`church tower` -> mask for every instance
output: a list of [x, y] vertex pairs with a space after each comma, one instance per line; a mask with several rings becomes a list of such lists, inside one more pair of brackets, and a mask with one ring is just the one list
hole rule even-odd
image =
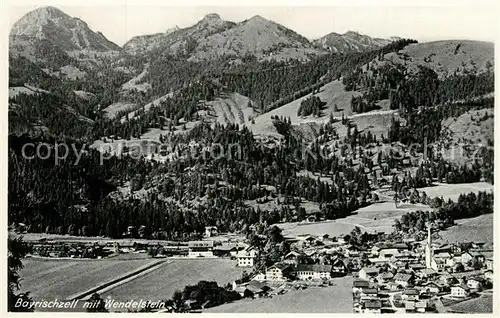
[[433, 254], [432, 247], [431, 228], [431, 224], [429, 223], [427, 227], [428, 233], [427, 242], [425, 248], [425, 254], [426, 268], [431, 268], [432, 266], [432, 262]]

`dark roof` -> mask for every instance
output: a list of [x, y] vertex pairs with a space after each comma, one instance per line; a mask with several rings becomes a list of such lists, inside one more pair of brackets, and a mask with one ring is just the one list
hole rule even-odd
[[195, 247], [213, 247], [213, 241], [190, 241], [188, 245], [190, 248]]
[[266, 285], [261, 282], [254, 280], [250, 281], [247, 285], [248, 286], [253, 286], [260, 289], [264, 288]]
[[378, 272], [379, 272], [377, 268], [373, 267], [364, 267], [360, 270], [363, 270], [365, 273], [370, 274], [378, 274]]
[[380, 277], [383, 278], [389, 279], [394, 277], [394, 275], [390, 272], [387, 272], [379, 274]]
[[415, 308], [415, 302], [405, 302], [405, 309], [408, 310], [414, 310]]
[[468, 291], [470, 290], [468, 286], [465, 284], [459, 284], [452, 286], [452, 288], [455, 287], [459, 287], [467, 291]]
[[469, 277], [468, 280], [474, 280], [480, 282], [484, 282], [485, 280], [485, 278], [480, 276], [472, 276], [474, 277]]
[[382, 306], [382, 304], [380, 300], [376, 299], [374, 300], [368, 300], [364, 302], [364, 306], [365, 308], [376, 309], [380, 309]]
[[406, 243], [397, 243], [393, 245], [394, 248], [401, 249], [409, 249], [408, 244]]
[[425, 301], [420, 301], [416, 303], [416, 307], [419, 308], [426, 308], [427, 306], [427, 302]]
[[296, 273], [298, 271], [304, 271], [323, 272], [331, 272], [333, 266], [331, 265], [320, 265], [316, 264], [312, 265], [308, 264], [299, 264], [295, 269]]
[[285, 255], [285, 259], [290, 258], [288, 257], [292, 256], [296, 257], [301, 255], [302, 254], [295, 251], [292, 251], [290, 252], [289, 253]]
[[408, 289], [404, 291], [403, 294], [408, 295], [419, 295], [419, 291], [415, 289]]
[[280, 270], [284, 270], [292, 267], [288, 264], [280, 263], [275, 263], [275, 264], [270, 267], [271, 268], [275, 268], [273, 267], [280, 269]]
[[421, 272], [426, 275], [432, 275], [439, 274], [436, 271], [431, 268], [424, 268], [426, 269], [422, 269]]
[[359, 288], [368, 287], [369, 287], [369, 282], [364, 280], [357, 280], [353, 281], [353, 287]]
[[247, 289], [251, 291], [252, 293], [256, 294], [264, 292], [263, 289], [260, 288], [253, 285], [247, 285], [246, 288]]
[[410, 274], [401, 273], [397, 273], [394, 278], [395, 281], [409, 281], [412, 277], [412, 275]]
[[369, 294], [374, 294], [378, 293], [378, 292], [377, 288], [362, 288], [362, 293]]
[[214, 247], [214, 250], [223, 251], [228, 251], [237, 250], [237, 248], [236, 244], [225, 244], [218, 246]]

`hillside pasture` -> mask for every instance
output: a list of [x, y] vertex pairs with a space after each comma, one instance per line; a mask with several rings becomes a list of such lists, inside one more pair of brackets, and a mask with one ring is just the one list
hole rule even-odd
[[418, 192], [425, 192], [428, 197], [441, 197], [446, 201], [450, 199], [453, 201], [457, 201], [460, 194], [467, 194], [472, 192], [476, 194], [479, 192], [493, 192], [493, 185], [485, 182], [477, 182], [473, 183], [449, 184], [442, 183], [438, 183], [434, 186], [426, 187], [422, 188], [418, 188]]
[[336, 236], [348, 234], [357, 226], [363, 231], [372, 232], [383, 232], [387, 233], [392, 232], [395, 219], [399, 219], [402, 215], [408, 212], [420, 210], [427, 211], [431, 209], [428, 206], [420, 204], [401, 204], [396, 208], [394, 202], [381, 202], [359, 209], [349, 216], [345, 218], [311, 223], [303, 222], [284, 223], [277, 225], [284, 230], [282, 234], [292, 236], [309, 235], [319, 235], [328, 234], [331, 236]]
[[408, 45], [402, 50], [397, 53], [389, 53], [385, 55], [383, 63], [392, 63], [405, 64], [402, 54], [406, 54], [407, 58], [406, 64], [409, 70], [413, 72], [418, 71], [418, 66], [422, 65], [432, 68], [441, 77], [452, 74], [458, 70], [460, 74], [465, 70], [475, 70], [479, 72], [485, 71], [489, 61], [493, 66], [494, 54], [494, 43], [489, 42], [462, 40], [446, 40], [442, 41], [427, 42]]
[[491, 244], [493, 243], [494, 233], [493, 235], [494, 227], [494, 214], [487, 214], [476, 217], [467, 219], [456, 220], [455, 225], [439, 233], [442, 239], [449, 242], [468, 242], [472, 241], [477, 242], [483, 242]]

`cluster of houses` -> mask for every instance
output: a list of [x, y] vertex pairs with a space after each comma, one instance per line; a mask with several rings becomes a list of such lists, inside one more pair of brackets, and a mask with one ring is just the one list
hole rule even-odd
[[[486, 289], [492, 288], [493, 280], [493, 249], [482, 243], [444, 244], [433, 242], [429, 228], [427, 241], [407, 239], [402, 242], [385, 242], [376, 238], [383, 234], [372, 234], [373, 245], [361, 247], [351, 245], [341, 237], [330, 238], [326, 235], [319, 237], [310, 235], [294, 238], [291, 252], [284, 256], [281, 261], [259, 272], [254, 272], [251, 281], [233, 283], [233, 289], [240, 292], [241, 296], [257, 296], [268, 295], [273, 292], [279, 293], [294, 283], [306, 284], [313, 283], [329, 284], [332, 278], [353, 274], [353, 311], [360, 313], [419, 313], [439, 311], [445, 302], [467, 300]], [[237, 258], [239, 267], [251, 266], [257, 252], [250, 247], [233, 252], [232, 256]]]
[[117, 252], [117, 248], [115, 245], [91, 243], [73, 242], [50, 241], [42, 239], [40, 241], [28, 243], [29, 249], [29, 254], [42, 257], [63, 258], [103, 258]]
[[[492, 288], [493, 280], [493, 250], [487, 248], [482, 244], [433, 244], [429, 228], [427, 243], [411, 242], [392, 244], [386, 244], [380, 243], [373, 246], [370, 252], [369, 264], [360, 269], [357, 276], [353, 282], [353, 311], [361, 313], [373, 313], [396, 312], [403, 313], [436, 311], [436, 303], [443, 299], [455, 301], [465, 300], [487, 288]], [[464, 250], [464, 245], [468, 245], [468, 249]]]

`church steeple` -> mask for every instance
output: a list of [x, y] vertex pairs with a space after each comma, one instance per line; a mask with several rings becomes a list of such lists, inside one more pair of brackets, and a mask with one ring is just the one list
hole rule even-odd
[[427, 236], [427, 242], [428, 240], [427, 244], [430, 248], [432, 243], [431, 232], [431, 227], [430, 223], [428, 223], [427, 228], [428, 233]]
[[432, 247], [431, 228], [431, 223], [428, 223], [427, 226], [428, 235], [427, 239], [427, 243], [425, 247], [425, 254], [426, 268], [432, 268], [432, 262], [433, 254]]

